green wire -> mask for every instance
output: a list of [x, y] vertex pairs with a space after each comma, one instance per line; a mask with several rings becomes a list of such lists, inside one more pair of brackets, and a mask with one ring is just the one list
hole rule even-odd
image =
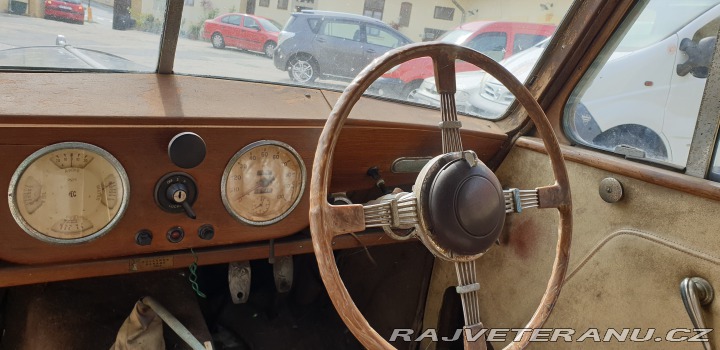
[[195, 253], [191, 247], [190, 251], [194, 258], [194, 262], [189, 265], [189, 269], [190, 273], [189, 280], [193, 290], [198, 296], [202, 298], [206, 298], [206, 295], [200, 291], [199, 286], [197, 282], [198, 277], [197, 273], [198, 263], [198, 257]]

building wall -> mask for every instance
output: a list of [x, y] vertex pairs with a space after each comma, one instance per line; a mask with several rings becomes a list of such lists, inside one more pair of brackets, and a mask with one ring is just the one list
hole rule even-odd
[[[516, 0], [499, 2], [495, 0], [457, 0], [457, 3], [465, 9], [465, 22], [485, 20], [499, 20], [540, 23], [559, 23], [573, 0]], [[397, 27], [400, 31], [415, 41], [423, 41], [426, 28], [441, 30], [449, 30], [461, 24], [463, 19], [460, 9], [450, 0], [385, 0], [382, 19], [385, 22], [396, 27], [400, 20], [400, 9], [403, 2], [411, 2], [412, 8], [408, 27]], [[321, 10], [363, 14], [365, 0], [338, 1], [334, 0], [303, 0], [313, 2], [316, 9]], [[265, 17], [272, 18], [283, 25], [294, 8], [293, 4], [298, 5], [308, 6], [307, 2], [301, 3], [296, 0], [290, 1], [291, 5], [288, 10], [277, 10], [278, 0], [270, 0], [268, 7], [256, 6], [256, 14]], [[435, 6], [454, 8], [454, 14], [452, 20], [434, 19]]]
[[[459, 8], [450, 0], [385, 0], [383, 11], [382, 20], [391, 25], [415, 41], [424, 41], [426, 28], [444, 31], [454, 28], [462, 23], [463, 17]], [[255, 14], [272, 19], [284, 25], [292, 12], [299, 7], [359, 14], [363, 14], [365, 0], [288, 0], [288, 9], [278, 9], [278, 0], [269, 0], [268, 7], [260, 6], [261, 0], [193, 0], [194, 4], [185, 6], [182, 27], [184, 31], [192, 24], [201, 24], [207, 16], [209, 9], [217, 9], [219, 14], [231, 12], [246, 12], [248, 1], [255, 1]], [[465, 11], [464, 22], [487, 20], [498, 20], [541, 23], [559, 23], [573, 0], [507, 0], [503, 1], [491, 0], [455, 0]], [[165, 0], [142, 0], [142, 13], [163, 17]], [[408, 27], [398, 27], [401, 5], [404, 1], [413, 4]], [[434, 14], [436, 6], [445, 7], [454, 9], [454, 14], [451, 20], [435, 19]]]

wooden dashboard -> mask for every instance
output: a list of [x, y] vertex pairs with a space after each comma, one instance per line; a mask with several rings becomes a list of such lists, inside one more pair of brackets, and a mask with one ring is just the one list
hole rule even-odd
[[[2, 88], [11, 91], [0, 102], [0, 152], [3, 156], [3, 165], [0, 169], [0, 184], [8, 185], [15, 170], [29, 155], [47, 145], [71, 141], [92, 144], [109, 152], [121, 163], [128, 175], [130, 193], [127, 211], [114, 228], [99, 238], [79, 244], [55, 244], [41, 241], [25, 233], [12, 218], [7, 201], [0, 204], [0, 260], [14, 264], [53, 266], [58, 263], [69, 264], [139, 256], [161, 257], [172, 252], [229, 247], [290, 236], [308, 227], [308, 187], [304, 192], [298, 205], [287, 217], [272, 225], [254, 226], [239, 222], [228, 213], [221, 199], [221, 177], [228, 162], [242, 147], [259, 140], [276, 140], [286, 143], [296, 150], [310, 173], [316, 146], [325, 119], [339, 96], [337, 92], [187, 76], [130, 74], [56, 74], [19, 73], [3, 75]], [[364, 98], [356, 107], [341, 136], [334, 159], [331, 193], [371, 189], [375, 182], [365, 174], [368, 168], [377, 166], [389, 186], [408, 185], [414, 182], [415, 174], [393, 174], [389, 167], [398, 157], [426, 157], [441, 153], [438, 111]], [[198, 197], [193, 207], [198, 217], [194, 220], [181, 213], [169, 213], [160, 209], [154, 198], [154, 186], [163, 175], [178, 171], [186, 172], [198, 182]], [[465, 147], [476, 151], [482, 160], [488, 160], [500, 147], [506, 137], [493, 123], [473, 118], [464, 118], [463, 140]], [[192, 169], [179, 169], [168, 157], [168, 142], [180, 132], [193, 132], [203, 138], [207, 147], [207, 155], [202, 163]], [[173, 244], [166, 237], [167, 230], [177, 226], [184, 228], [185, 238]], [[142, 246], [136, 243], [135, 235], [140, 229], [153, 232], [152, 244]], [[197, 233], [199, 226], [211, 224], [216, 232], [212, 239], [201, 239]]]

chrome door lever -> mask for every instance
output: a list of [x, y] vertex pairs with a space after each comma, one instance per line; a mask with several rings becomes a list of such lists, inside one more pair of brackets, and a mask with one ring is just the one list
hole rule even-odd
[[[706, 329], [701, 311], [701, 306], [708, 305], [713, 301], [714, 296], [714, 292], [712, 287], [708, 281], [699, 277], [688, 277], [683, 280], [680, 285], [680, 291], [684, 306], [688, 314], [695, 329]], [[711, 350], [712, 348], [708, 340], [702, 342], [702, 343], [705, 350]], [[707, 339], [707, 335], [702, 338]]]

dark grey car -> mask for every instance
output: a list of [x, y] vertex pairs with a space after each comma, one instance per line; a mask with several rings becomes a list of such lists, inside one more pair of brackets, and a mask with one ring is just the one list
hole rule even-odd
[[278, 38], [278, 44], [274, 54], [274, 64], [279, 70], [288, 71], [291, 80], [301, 83], [311, 82], [320, 77], [352, 79], [368, 64], [377, 57], [392, 49], [412, 42], [411, 40], [380, 20], [364, 16], [335, 12], [306, 10], [298, 13], [293, 13]]

